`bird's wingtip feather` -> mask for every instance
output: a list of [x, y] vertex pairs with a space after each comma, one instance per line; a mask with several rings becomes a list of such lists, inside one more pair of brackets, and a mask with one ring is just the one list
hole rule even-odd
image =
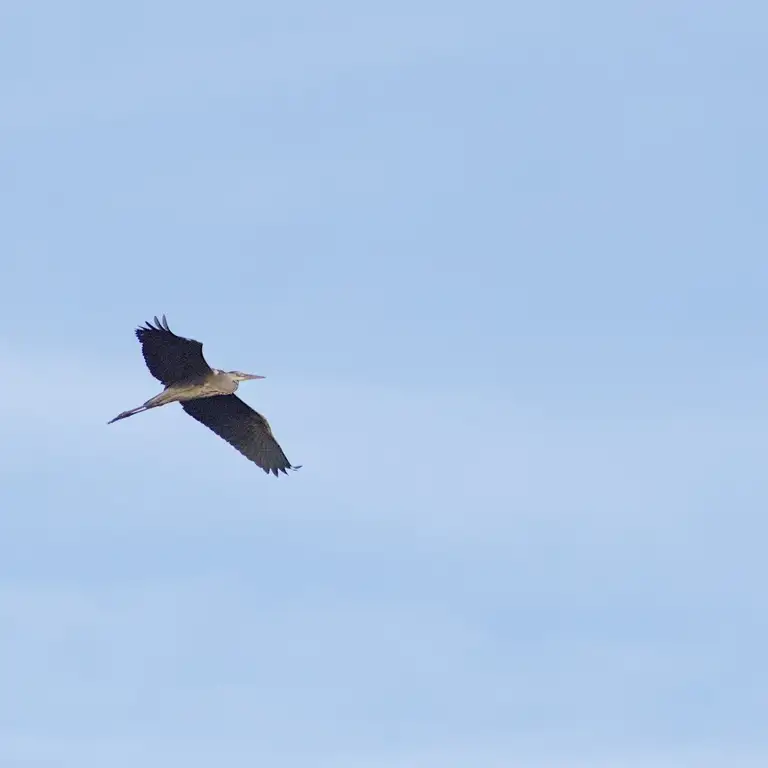
[[162, 315], [162, 320], [158, 319], [158, 316], [154, 316], [153, 321], [145, 321], [144, 325], [139, 326], [136, 331], [137, 336], [140, 340], [144, 333], [149, 332], [165, 331], [174, 335], [169, 326], [166, 315]]

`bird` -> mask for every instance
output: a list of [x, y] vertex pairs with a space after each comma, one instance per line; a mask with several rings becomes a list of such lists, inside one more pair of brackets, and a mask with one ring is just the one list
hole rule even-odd
[[160, 321], [156, 315], [153, 323], [147, 322], [135, 330], [148, 371], [164, 385], [164, 390], [138, 407], [122, 412], [108, 422], [109, 424], [169, 403], [179, 402], [186, 413], [221, 437], [266, 473], [276, 475], [301, 468], [291, 464], [275, 438], [267, 420], [234, 394], [241, 382], [266, 378], [258, 375], [212, 368], [206, 361], [202, 353], [203, 344], [197, 340], [181, 337], [170, 330], [165, 314]]

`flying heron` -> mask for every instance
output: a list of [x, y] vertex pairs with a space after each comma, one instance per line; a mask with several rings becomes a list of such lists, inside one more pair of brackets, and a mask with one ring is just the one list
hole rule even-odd
[[201, 342], [178, 336], [170, 330], [164, 314], [161, 321], [155, 316], [153, 325], [149, 322], [136, 330], [136, 335], [142, 346], [142, 352], [149, 372], [166, 387], [163, 391], [136, 408], [122, 412], [108, 423], [112, 423], [144, 411], [178, 401], [186, 413], [213, 431], [268, 474], [299, 468], [291, 465], [275, 438], [266, 419], [234, 394], [241, 381], [263, 379], [263, 376], [234, 371], [227, 372], [210, 367], [203, 357]]

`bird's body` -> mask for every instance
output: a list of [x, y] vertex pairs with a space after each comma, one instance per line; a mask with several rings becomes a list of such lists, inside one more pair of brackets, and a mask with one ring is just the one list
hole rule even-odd
[[227, 372], [209, 367], [202, 354], [202, 343], [178, 336], [171, 332], [164, 315], [161, 321], [154, 317], [155, 326], [150, 323], [137, 329], [136, 334], [141, 344], [144, 358], [150, 373], [165, 385], [164, 390], [138, 407], [121, 413], [108, 423], [114, 422], [147, 410], [178, 401], [187, 413], [231, 444], [244, 455], [268, 473], [277, 474], [296, 467], [292, 466], [273, 436], [267, 420], [234, 395], [241, 381], [265, 378], [261, 376], [234, 371]]
[[239, 381], [232, 377], [229, 373], [213, 369], [209, 376], [194, 376], [168, 385], [155, 399], [158, 406], [170, 402], [181, 402], [206, 397], [232, 394], [239, 388]]

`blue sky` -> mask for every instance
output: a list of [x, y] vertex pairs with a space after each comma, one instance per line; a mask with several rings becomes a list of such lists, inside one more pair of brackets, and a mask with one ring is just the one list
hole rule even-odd
[[[766, 7], [759, 2], [434, 2], [133, 2], [17, 2], [0, 7], [0, 204], [0, 337], [3, 440], [0, 444], [0, 761], [3, 768], [146, 768], [268, 765], [275, 768], [747, 768], [768, 765], [765, 584], [768, 273], [765, 222], [768, 116], [764, 95]], [[157, 393], [132, 332], [137, 324], [164, 312], [178, 332], [203, 340], [210, 363], [267, 375], [240, 394], [266, 415], [298, 473], [276, 479], [265, 475], [173, 405], [107, 428], [107, 419]]]

